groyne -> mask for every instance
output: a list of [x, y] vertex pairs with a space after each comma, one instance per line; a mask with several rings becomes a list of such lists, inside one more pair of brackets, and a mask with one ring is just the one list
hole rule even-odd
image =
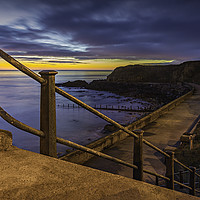
[[[128, 130], [140, 129], [152, 122], [154, 121], [162, 115], [174, 108], [182, 102], [187, 98], [193, 94], [194, 90], [191, 86], [191, 90], [187, 93], [176, 99], [165, 105], [148, 115], [138, 120], [127, 126]], [[87, 145], [88, 148], [91, 148], [97, 151], [101, 151], [104, 149], [108, 148], [117, 142], [126, 138], [130, 135], [120, 130], [113, 133], [93, 142]], [[93, 155], [77, 150], [61, 157], [59, 159], [64, 160], [79, 164], [82, 164], [87, 161], [91, 158], [93, 157]]]

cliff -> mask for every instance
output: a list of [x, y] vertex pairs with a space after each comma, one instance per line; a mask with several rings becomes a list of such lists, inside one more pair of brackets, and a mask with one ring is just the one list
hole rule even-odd
[[178, 65], [148, 65], [150, 66], [144, 65], [130, 65], [123, 67], [119, 67], [114, 70], [107, 78], [107, 81], [118, 82], [145, 82], [166, 83], [187, 82], [191, 82], [200, 84], [200, 61], [187, 61], [189, 62], [185, 62]]

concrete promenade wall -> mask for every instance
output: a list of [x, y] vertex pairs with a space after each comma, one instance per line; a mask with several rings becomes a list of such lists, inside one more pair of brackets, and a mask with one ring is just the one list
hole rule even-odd
[[47, 156], [20, 149], [13, 146], [12, 149], [4, 151], [0, 151], [1, 164], [0, 165], [0, 199], [3, 200], [131, 200], [135, 199], [140, 200], [152, 200], [156, 199], [163, 200], [198, 200], [199, 198], [179, 192], [160, 187], [132, 179], [108, 173], [72, 163], [71, 163]]
[[[187, 98], [193, 94], [194, 90], [192, 87], [191, 91], [180, 97], [163, 106], [157, 110], [146, 116], [138, 120], [127, 126], [128, 129], [131, 130], [137, 129], [141, 129], [145, 126], [154, 121], [162, 115], [174, 108], [182, 102]], [[104, 149], [108, 148], [117, 142], [124, 139], [129, 136], [128, 134], [120, 130], [109, 135], [99, 139], [87, 145], [87, 147], [93, 149], [97, 151], [101, 151]], [[76, 150], [60, 158], [62, 160], [64, 160], [75, 163], [82, 164], [88, 160], [93, 157], [93, 155], [79, 150]]]

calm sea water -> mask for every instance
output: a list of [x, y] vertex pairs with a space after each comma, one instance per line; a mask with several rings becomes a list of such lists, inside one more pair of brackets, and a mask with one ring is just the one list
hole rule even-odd
[[[7, 111], [7, 112], [18, 120], [32, 127], [39, 129], [40, 103], [40, 84], [30, 78], [19, 71], [8, 71], [2, 70], [0, 73], [0, 106]], [[57, 136], [82, 144], [86, 144], [101, 137], [105, 136], [101, 129], [108, 123], [87, 111], [81, 108], [71, 108], [73, 103], [61, 96], [56, 94]], [[76, 88], [66, 88], [62, 87], [62, 89], [88, 104], [92, 106], [97, 105], [134, 106], [142, 106], [141, 101], [136, 99], [126, 98], [107, 92], [98, 91]], [[0, 118], [0, 129], [3, 129], [11, 131], [13, 135], [13, 144], [18, 147], [36, 152], [39, 152], [39, 137], [33, 135], [20, 130], [12, 126]], [[105, 79], [107, 75], [111, 73], [111, 71], [78, 71], [58, 70], [58, 75], [56, 75], [56, 83], [78, 80], [85, 80], [90, 83], [92, 80]], [[120, 123], [124, 124], [132, 121], [141, 114], [133, 113], [113, 111], [101, 111], [106, 115]], [[62, 145], [58, 145], [58, 152], [65, 153], [66, 147]], [[143, 103], [148, 105], [147, 101]], [[70, 108], [67, 108], [69, 104]]]

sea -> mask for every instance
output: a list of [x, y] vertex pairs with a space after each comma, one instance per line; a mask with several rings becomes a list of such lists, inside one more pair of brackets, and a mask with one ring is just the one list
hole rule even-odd
[[[16, 70], [0, 70], [0, 106], [16, 119], [28, 125], [37, 129], [40, 129], [40, 84], [21, 72]], [[108, 123], [86, 110], [79, 107], [69, 100], [56, 93], [56, 127], [57, 136], [80, 144], [85, 145], [105, 136], [105, 132], [103, 130], [104, 126]], [[110, 92], [90, 90], [81, 88], [70, 87], [60, 87], [65, 91], [91, 106], [93, 107], [97, 106], [115, 106], [113, 107], [122, 106], [130, 107], [129, 106], [140, 108], [141, 107], [150, 105], [150, 103], [137, 99], [117, 95]], [[109, 70], [57, 70], [58, 74], [56, 76], [56, 83], [61, 83], [69, 81], [84, 80], [89, 83], [94, 80], [98, 80], [105, 79], [112, 72]], [[12, 132], [13, 138], [13, 145], [23, 149], [38, 152], [40, 147], [39, 137], [18, 129], [8, 123], [1, 118], [0, 119], [0, 128]], [[102, 110], [98, 110], [112, 119], [123, 125], [130, 123], [141, 117], [143, 113], [136, 113], [124, 111]], [[63, 154], [70, 148], [60, 144], [57, 144], [57, 150], [59, 154]], [[40, 71], [34, 71], [37, 73]]]

